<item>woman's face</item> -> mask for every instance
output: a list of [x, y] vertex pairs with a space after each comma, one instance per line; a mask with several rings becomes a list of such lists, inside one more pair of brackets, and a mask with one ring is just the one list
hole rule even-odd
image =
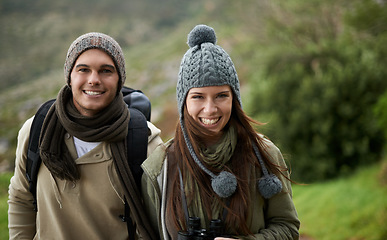
[[233, 96], [232, 91], [229, 85], [223, 85], [221, 86], [211, 86], [207, 87], [195, 88], [190, 89], [187, 95], [186, 100], [187, 110], [189, 115], [198, 123], [204, 128], [216, 134], [220, 134], [221, 132], [228, 122], [230, 118], [232, 110], [232, 100]]
[[113, 60], [108, 54], [101, 50], [97, 49], [90, 49], [81, 54], [76, 61], [70, 76], [70, 83], [73, 95], [74, 104], [81, 114], [87, 116], [93, 116], [108, 106], [114, 99], [116, 95], [119, 81], [119, 76]]

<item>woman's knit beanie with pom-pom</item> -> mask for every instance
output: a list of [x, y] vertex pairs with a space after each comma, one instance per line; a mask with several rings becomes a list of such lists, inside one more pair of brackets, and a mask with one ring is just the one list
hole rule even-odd
[[196, 88], [200, 87], [228, 85], [232, 88], [240, 104], [242, 105], [240, 93], [240, 89], [238, 77], [233, 62], [225, 50], [216, 44], [217, 41], [214, 29], [205, 25], [197, 25], [188, 35], [188, 39], [187, 43], [190, 48], [183, 57], [180, 65], [180, 69], [178, 77], [177, 90], [177, 96], [178, 110], [181, 117], [182, 115], [182, 109], [184, 105], [186, 96], [188, 92], [191, 88]]
[[[176, 91], [178, 108], [180, 119], [180, 123], [186, 144], [192, 157], [199, 167], [211, 177], [211, 185], [215, 193], [222, 198], [230, 197], [236, 191], [237, 185], [237, 180], [234, 174], [223, 170], [219, 175], [216, 175], [206, 168], [196, 155], [185, 128], [183, 116], [183, 109], [188, 91], [192, 88], [197, 88], [211, 86], [216, 86], [229, 85], [233, 91], [240, 105], [242, 106], [239, 81], [233, 62], [225, 50], [216, 44], [217, 40], [214, 29], [205, 25], [196, 25], [188, 35], [188, 39], [187, 43], [190, 48], [185, 54], [182, 59], [180, 66]], [[282, 188], [281, 181], [273, 174], [269, 175], [268, 172], [256, 147], [254, 149], [260, 162], [264, 175], [258, 184], [260, 191], [265, 198], [269, 198], [279, 192]]]

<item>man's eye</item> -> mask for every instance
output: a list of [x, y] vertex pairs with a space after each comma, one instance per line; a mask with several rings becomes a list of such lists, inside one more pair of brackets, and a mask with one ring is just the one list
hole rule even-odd
[[88, 72], [88, 69], [86, 68], [81, 68], [77, 71], [82, 72]]
[[103, 68], [102, 73], [112, 73], [112, 70], [108, 69], [104, 69]]

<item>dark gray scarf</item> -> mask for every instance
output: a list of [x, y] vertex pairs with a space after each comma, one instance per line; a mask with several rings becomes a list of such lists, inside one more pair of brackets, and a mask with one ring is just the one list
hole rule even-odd
[[117, 172], [122, 182], [124, 193], [129, 205], [131, 212], [133, 218], [141, 235], [144, 239], [157, 239], [151, 228], [143, 207], [139, 190], [136, 185], [134, 179], [127, 161], [127, 147], [126, 138], [128, 131], [129, 115], [129, 111], [126, 104], [124, 103], [122, 94], [118, 94], [111, 104], [95, 116], [89, 117], [81, 115], [73, 104], [73, 99], [70, 87], [66, 85], [60, 91], [55, 102], [49, 110], [44, 121], [40, 137], [40, 154], [43, 162], [54, 176], [64, 180], [75, 181], [81, 178], [75, 162], [72, 158], [64, 142], [64, 135], [66, 132], [84, 141], [91, 142], [109, 142]]

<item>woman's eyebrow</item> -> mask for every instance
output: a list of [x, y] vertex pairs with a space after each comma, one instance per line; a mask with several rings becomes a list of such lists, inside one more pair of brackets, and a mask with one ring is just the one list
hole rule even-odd
[[190, 92], [189, 95], [196, 94], [204, 94], [201, 92]]

